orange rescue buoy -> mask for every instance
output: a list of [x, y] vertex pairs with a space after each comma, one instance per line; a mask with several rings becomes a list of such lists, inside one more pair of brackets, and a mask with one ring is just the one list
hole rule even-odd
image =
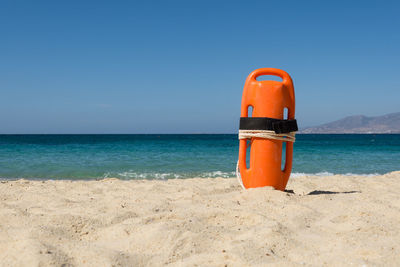
[[[239, 149], [239, 166], [242, 182], [245, 188], [251, 188], [267, 186], [271, 186], [278, 190], [284, 191], [291, 172], [292, 166], [294, 132], [297, 131], [297, 123], [295, 119], [295, 97], [293, 83], [291, 77], [283, 70], [271, 68], [262, 68], [254, 71], [249, 75], [245, 83], [242, 97], [240, 127], [239, 136], [240, 140]], [[258, 81], [256, 78], [263, 75], [272, 75], [281, 77], [283, 82], [268, 80]], [[246, 137], [240, 137], [240, 131], [245, 132], [267, 133], [267, 137], [260, 137], [260, 134], [254, 134]], [[285, 164], [283, 170], [281, 166], [282, 160], [282, 156], [283, 142], [286, 142]], [[246, 150], [250, 145], [250, 153], [249, 166], [246, 166]], [[249, 118], [249, 107], [252, 107], [252, 116]], [[284, 116], [284, 109], [287, 108], [287, 120]], [[250, 144], [247, 143], [250, 138]]]

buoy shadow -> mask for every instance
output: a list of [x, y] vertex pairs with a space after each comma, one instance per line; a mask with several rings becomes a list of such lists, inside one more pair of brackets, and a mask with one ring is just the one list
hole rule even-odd
[[315, 190], [313, 191], [308, 193], [307, 195], [313, 195], [330, 194], [348, 194], [357, 193], [361, 193], [361, 191], [345, 191], [341, 192], [331, 191]]
[[295, 194], [294, 190], [284, 190], [285, 193], [294, 194]]

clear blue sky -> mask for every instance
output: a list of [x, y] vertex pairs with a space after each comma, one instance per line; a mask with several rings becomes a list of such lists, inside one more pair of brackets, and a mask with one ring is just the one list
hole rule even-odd
[[269, 1], [98, 1], [15, 1], [0, 1], [0, 133], [232, 133], [237, 132], [242, 91], [245, 79], [252, 70], [263, 67], [281, 68], [288, 72], [294, 80], [297, 100], [297, 119], [302, 127], [330, 121], [349, 115], [380, 115], [400, 110], [400, 5], [394, 1], [295, 1], [291, 2]]

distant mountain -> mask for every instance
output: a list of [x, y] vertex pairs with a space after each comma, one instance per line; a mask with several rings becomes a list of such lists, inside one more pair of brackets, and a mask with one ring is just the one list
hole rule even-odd
[[328, 123], [318, 126], [305, 128], [300, 130], [299, 133], [362, 133], [400, 133], [400, 112], [398, 112], [376, 117], [369, 117], [361, 115], [351, 116], [332, 122]]

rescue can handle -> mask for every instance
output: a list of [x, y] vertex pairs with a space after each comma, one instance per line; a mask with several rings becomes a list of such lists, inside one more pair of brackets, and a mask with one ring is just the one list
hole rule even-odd
[[[272, 68], [262, 68], [254, 70], [248, 77], [247, 80], [249, 82], [263, 82], [261, 81], [257, 81], [257, 77], [265, 75], [279, 76], [278, 77], [282, 78], [282, 82], [285, 86], [289, 88], [289, 94], [292, 99], [293, 103], [295, 99], [293, 84], [293, 81], [288, 73], [280, 69]], [[294, 119], [294, 108], [293, 110], [289, 110], [288, 118], [292, 119], [293, 117]]]
[[263, 75], [270, 75], [277, 76], [281, 78], [282, 78], [282, 82], [285, 84], [291, 84], [292, 82], [291, 78], [290, 78], [289, 74], [282, 70], [274, 68], [261, 68], [254, 71], [249, 75], [249, 79], [252, 80], [257, 81], [256, 78]]

